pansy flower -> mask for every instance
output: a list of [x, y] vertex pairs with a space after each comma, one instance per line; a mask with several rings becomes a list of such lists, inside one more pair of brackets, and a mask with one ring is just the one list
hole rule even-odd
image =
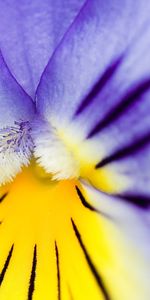
[[150, 19], [150, 2], [145, 0], [54, 0], [0, 0], [0, 182], [0, 300], [67, 300], [71, 299], [80, 300], [89, 299], [98, 300], [150, 300], [150, 217], [149, 213], [150, 199]]

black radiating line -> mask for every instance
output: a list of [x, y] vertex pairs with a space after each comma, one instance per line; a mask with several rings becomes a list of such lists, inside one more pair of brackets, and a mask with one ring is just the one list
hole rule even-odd
[[133, 154], [134, 153], [138, 152], [138, 151], [149, 143], [150, 143], [150, 132], [143, 137], [130, 144], [123, 148], [118, 150], [111, 155], [105, 158], [98, 163], [95, 167], [96, 169], [99, 168], [103, 167], [108, 164], [114, 161], [116, 161], [124, 158]]
[[61, 290], [60, 275], [60, 271], [59, 258], [59, 254], [57, 244], [55, 240], [55, 250], [56, 258], [57, 272], [57, 280], [58, 294], [58, 300], [61, 300]]
[[99, 213], [101, 212], [87, 202], [80, 189], [76, 186], [76, 190], [79, 197], [81, 201], [81, 202], [83, 205], [85, 207], [92, 211], [94, 211]]
[[35, 282], [36, 271], [37, 259], [37, 255], [36, 244], [34, 248], [33, 260], [32, 265], [32, 269], [30, 279], [28, 294], [28, 300], [32, 300], [33, 292], [34, 292]]
[[126, 94], [121, 100], [119, 104], [115, 107], [106, 115], [104, 119], [99, 122], [90, 132], [87, 137], [87, 138], [91, 138], [92, 137], [99, 132], [109, 125], [118, 118], [130, 107], [141, 97], [143, 93], [145, 93], [149, 88], [150, 90], [150, 79], [148, 79], [140, 84], [135, 88]]
[[[79, 198], [84, 207], [94, 212], [95, 212], [108, 219], [112, 219], [111, 220], [113, 219], [106, 213], [99, 210], [88, 203], [82, 193], [80, 189], [76, 186], [76, 190]], [[94, 188], [96, 187], [92, 185], [92, 182], [91, 184]]]
[[75, 113], [75, 116], [79, 115], [88, 105], [92, 103], [92, 102], [95, 98], [105, 86], [110, 79], [116, 72], [122, 60], [123, 56], [120, 57], [110, 65], [108, 67], [101, 77], [100, 78], [93, 87], [91, 91], [89, 93], [83, 100]]
[[8, 193], [6, 193], [1, 197], [0, 198], [0, 203], [4, 200]]
[[109, 296], [102, 279], [100, 275], [96, 269], [96, 268], [93, 263], [89, 255], [81, 238], [81, 236], [77, 228], [77, 227], [74, 222], [73, 219], [71, 219], [72, 225], [76, 236], [80, 245], [85, 256], [87, 262], [91, 270], [93, 275], [94, 275], [95, 279], [96, 280], [105, 299], [106, 300], [110, 300], [110, 296]]
[[3, 280], [8, 267], [10, 262], [10, 260], [12, 256], [13, 249], [14, 245], [13, 244], [10, 250], [6, 260], [2, 271], [0, 275], [0, 285], [1, 285]]

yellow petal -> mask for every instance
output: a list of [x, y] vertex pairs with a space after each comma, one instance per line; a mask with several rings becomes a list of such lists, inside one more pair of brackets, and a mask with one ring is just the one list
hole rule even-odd
[[[138, 280], [130, 275], [125, 266], [127, 261], [134, 260], [139, 263], [139, 268], [143, 266], [136, 255], [127, 251], [122, 238], [116, 231], [114, 223], [106, 216], [96, 211], [92, 205], [92, 200], [88, 199], [86, 205], [79, 196], [79, 190], [83, 190], [78, 181], [73, 180], [66, 180], [56, 183], [49, 180], [39, 179], [33, 172], [32, 168], [28, 168], [18, 175], [12, 184], [6, 186], [1, 188], [0, 195], [6, 194], [0, 204], [0, 221], [2, 222], [0, 226], [0, 300], [47, 300], [52, 299], [67, 300], [71, 299], [82, 300], [86, 299], [101, 300], [141, 300], [137, 286]], [[77, 184], [79, 189], [76, 189]]]

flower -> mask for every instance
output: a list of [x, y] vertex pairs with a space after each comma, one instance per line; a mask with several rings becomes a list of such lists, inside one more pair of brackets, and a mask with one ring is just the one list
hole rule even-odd
[[150, 100], [150, 56], [149, 52], [150, 34], [149, 3], [146, 1], [120, 0], [79, 0], [48, 0], [42, 1], [38, 0], [0, 1], [0, 45], [1, 49], [0, 62], [0, 105], [1, 109], [0, 126], [0, 300], [92, 299], [97, 300], [149, 300], [150, 296], [149, 278], [150, 268], [149, 207], [150, 203], [150, 120], [149, 116]]

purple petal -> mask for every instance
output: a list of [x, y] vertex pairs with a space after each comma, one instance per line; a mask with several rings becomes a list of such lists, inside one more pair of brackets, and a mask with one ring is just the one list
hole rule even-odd
[[[132, 199], [141, 198], [145, 201], [150, 194], [149, 182], [150, 180], [150, 119], [149, 115], [150, 107], [150, 57], [149, 53], [150, 43], [150, 29], [149, 14], [150, 4], [145, 1], [123, 1], [120, 5], [120, 0], [110, 1], [89, 1], [83, 9], [49, 64], [41, 81], [37, 95], [38, 110], [51, 122], [55, 121], [55, 125], [60, 128], [67, 134], [74, 137], [73, 143], [77, 144], [84, 157], [84, 148], [90, 148], [88, 162], [92, 162], [100, 182], [101, 178], [101, 170], [107, 173], [116, 174], [122, 183], [127, 180], [128, 183], [124, 191], [127, 197]], [[113, 175], [111, 180], [114, 180]]]
[[[118, 96], [118, 86], [126, 79], [124, 89], [129, 85], [129, 79], [132, 79], [136, 72], [136, 76], [141, 75], [132, 69], [132, 74], [129, 76], [127, 67], [133, 67], [132, 63], [134, 58], [133, 52], [129, 48], [135, 43], [140, 33], [145, 29], [144, 24], [149, 16], [148, 9], [145, 9], [145, 2], [138, 1], [135, 5], [134, 1], [123, 1], [120, 6], [120, 0], [110, 1], [87, 1], [87, 5], [85, 5], [58, 49], [50, 61], [43, 76], [38, 92], [38, 102], [39, 110], [49, 118], [50, 114], [59, 114], [59, 118], [64, 119], [64, 113], [68, 119], [75, 115], [83, 101], [91, 91], [91, 90], [100, 79], [100, 91], [105, 85], [109, 99], [105, 99], [101, 98], [101, 114], [105, 113], [105, 104], [107, 100], [109, 106], [112, 105], [112, 99], [115, 95], [116, 87]], [[126, 68], [124, 76], [115, 76], [119, 68], [122, 61], [126, 61]], [[115, 78], [121, 80], [115, 80], [116, 86], [110, 89], [109, 84]], [[148, 72], [148, 68], [145, 57], [145, 63], [142, 61], [139, 66], [143, 65], [143, 70], [145, 73], [144, 66]], [[131, 54], [130, 60], [126, 60], [127, 53], [130, 50]], [[127, 29], [127, 26], [131, 28], [130, 33]], [[95, 104], [93, 109], [95, 112]], [[128, 78], [128, 85], [126, 82]]]
[[55, 2], [52, 0], [46, 0], [42, 1], [38, 0], [22, 0], [18, 1], [14, 0], [0, 1], [0, 18], [1, 22], [0, 29], [0, 42], [4, 57], [11, 71], [17, 80], [32, 97], [33, 97], [41, 75], [46, 65], [56, 46], [57, 46], [65, 32], [68, 28], [83, 4], [85, 0], [56, 0]]
[[21, 121], [19, 122], [31, 120], [33, 117], [35, 109], [34, 105], [31, 99], [23, 90], [18, 84], [13, 77], [9, 71], [9, 70], [3, 59], [2, 55], [0, 53], [0, 106], [1, 110], [0, 123], [0, 128], [4, 128], [8, 126], [13, 126], [15, 121]]

